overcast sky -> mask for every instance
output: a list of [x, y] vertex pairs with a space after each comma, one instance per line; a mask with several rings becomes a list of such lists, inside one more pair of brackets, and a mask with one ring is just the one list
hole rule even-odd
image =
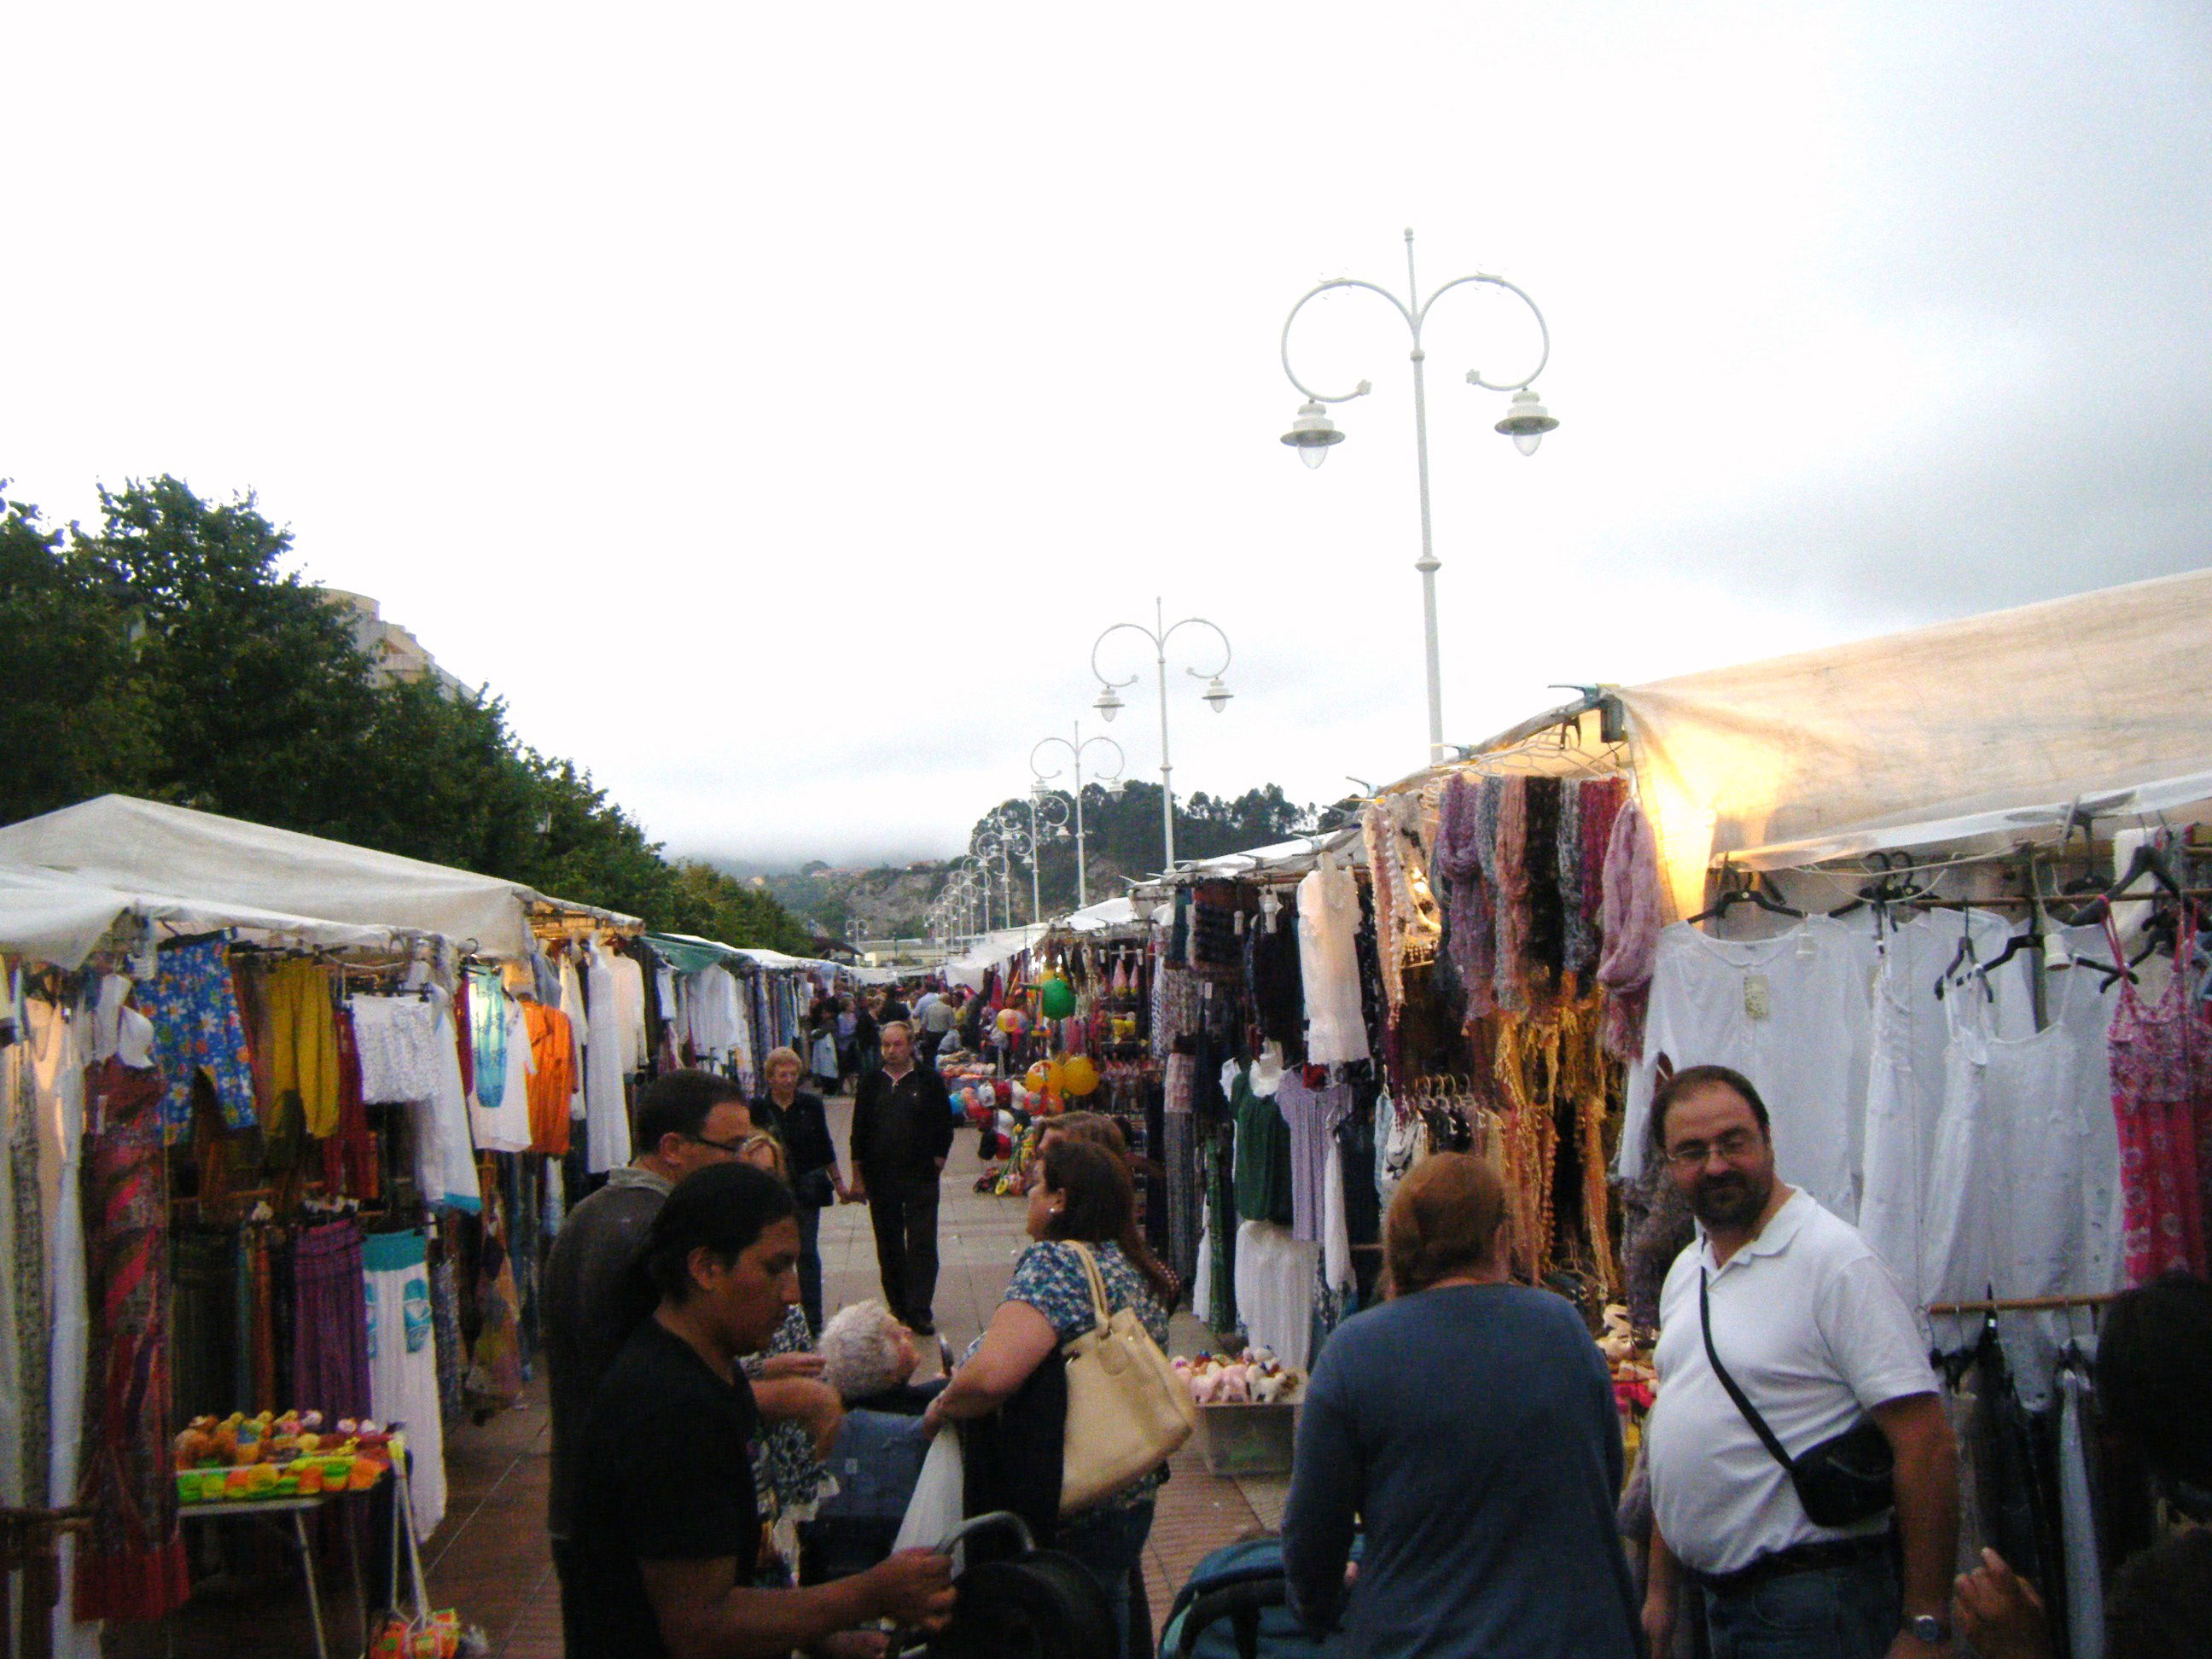
[[[1088, 713], [1091, 641], [1114, 621], [1203, 614], [1232, 636], [1234, 702], [1218, 718], [1196, 700], [1204, 641], [1179, 635], [1172, 709], [1178, 790], [1237, 791], [1266, 780], [1321, 801], [1424, 758], [1416, 504], [1405, 325], [1374, 295], [1334, 295], [1308, 309], [1291, 345], [1305, 379], [1376, 392], [1335, 411], [1349, 438], [1313, 473], [1276, 441], [1299, 403], [1277, 359], [1284, 315], [1314, 282], [1352, 275], [1402, 289], [1409, 224], [1427, 289], [1478, 269], [1513, 278], [1544, 307], [1554, 355], [1538, 386], [1563, 426], [1530, 460], [1490, 431], [1505, 401], [1462, 381], [1527, 373], [1526, 316], [1463, 289], [1439, 301], [1426, 342], [1448, 737], [1474, 740], [1557, 701], [1548, 682], [1634, 681], [2212, 563], [2212, 11], [2187, 3], [1161, 5], [233, 6], [43, 5], [12, 20], [0, 150], [11, 251], [0, 265], [0, 476], [55, 517], [93, 516], [94, 485], [170, 470], [208, 495], [255, 489], [313, 579], [372, 594], [456, 674], [503, 696], [526, 741], [578, 760], [675, 851], [847, 860], [949, 853], [981, 809], [1025, 786], [1030, 745]], [[1154, 702], [1143, 686], [1114, 729], [1139, 775], [1158, 765]], [[1114, 670], [1152, 667], [1122, 635]]]

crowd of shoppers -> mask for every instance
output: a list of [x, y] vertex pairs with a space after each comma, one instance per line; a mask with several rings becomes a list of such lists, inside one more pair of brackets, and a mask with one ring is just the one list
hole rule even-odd
[[[1652, 1103], [1653, 1148], [1697, 1224], [1662, 1291], [1657, 1391], [1637, 1478], [1651, 1522], [1630, 1554], [1613, 1510], [1624, 1479], [1621, 1430], [1606, 1367], [1571, 1303], [1511, 1280], [1508, 1206], [1498, 1172], [1480, 1158], [1438, 1152], [1401, 1179], [1383, 1222], [1384, 1302], [1345, 1322], [1324, 1348], [1307, 1389], [1281, 1544], [1291, 1608], [1316, 1633], [1342, 1626], [1347, 1651], [1376, 1658], [1450, 1654], [1787, 1659], [2051, 1659], [2060, 1650], [2038, 1588], [1995, 1554], [1954, 1578], [1960, 1474], [1919, 1316], [1856, 1231], [1776, 1176], [1769, 1115], [1751, 1078], [1707, 1066], [1674, 1074]], [[950, 1377], [914, 1386], [921, 1338], [934, 1334], [938, 1196], [955, 1121], [933, 1055], [963, 1030], [957, 996], [892, 992], [815, 1010], [808, 1051], [774, 1050], [757, 1098], [703, 1071], [662, 1077], [636, 1103], [636, 1159], [572, 1210], [549, 1258], [543, 1291], [553, 1420], [550, 1528], [570, 1654], [862, 1655], [884, 1650], [878, 1621], [938, 1630], [957, 1606], [950, 1562], [929, 1549], [888, 1554], [889, 1516], [837, 1532], [805, 1576], [790, 1558], [835, 1455], [862, 1500], [911, 1483], [927, 1437], [958, 1425], [969, 1445], [969, 1506], [1013, 1507], [1097, 1581], [1122, 1654], [1151, 1650], [1142, 1562], [1164, 1469], [1152, 1470], [1079, 1514], [1058, 1513], [1063, 1349], [1096, 1320], [1087, 1254], [1108, 1298], [1165, 1348], [1179, 1287], [1142, 1238], [1127, 1140], [1113, 1118], [1072, 1112], [1048, 1125], [1032, 1164], [1024, 1249], [996, 1311]], [[2111, 1310], [2095, 1364], [2106, 1426], [2152, 1473], [2174, 1526], [2117, 1575], [2107, 1605], [2107, 1659], [2212, 1653], [2212, 1418], [2198, 1403], [2212, 1361], [2212, 1286], [2182, 1276], [2130, 1294]], [[884, 1298], [845, 1309], [824, 1332], [820, 1212], [845, 1200], [868, 1204]], [[1885, 1473], [1881, 1498], [1839, 1511], [1820, 1465]], [[849, 1176], [812, 1082], [854, 1091]]]

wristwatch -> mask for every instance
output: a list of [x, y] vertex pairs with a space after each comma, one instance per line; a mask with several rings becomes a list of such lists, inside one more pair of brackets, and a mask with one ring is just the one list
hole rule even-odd
[[1922, 1643], [1933, 1646], [1939, 1646], [1948, 1643], [1953, 1634], [1948, 1620], [1936, 1615], [1922, 1614], [1907, 1619], [1904, 1627], [1905, 1632]]

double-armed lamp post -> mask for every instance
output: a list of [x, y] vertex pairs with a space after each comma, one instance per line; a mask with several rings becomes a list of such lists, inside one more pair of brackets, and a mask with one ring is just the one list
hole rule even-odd
[[1171, 625], [1164, 624], [1162, 602], [1156, 599], [1156, 624], [1152, 627], [1126, 622], [1111, 625], [1094, 642], [1091, 665], [1103, 689], [1092, 705], [1109, 723], [1126, 704], [1118, 692], [1136, 684], [1140, 673], [1117, 680], [1109, 678], [1099, 667], [1099, 649], [1112, 635], [1125, 629], [1136, 632], [1154, 644], [1160, 720], [1162, 802], [1164, 858], [1164, 871], [1171, 872], [1175, 866], [1174, 825], [1169, 734], [1166, 656], [1168, 642], [1176, 633], [1185, 628], [1209, 629], [1215, 636], [1222, 652], [1219, 665], [1209, 672], [1186, 667], [1187, 674], [1207, 682], [1200, 696], [1218, 714], [1233, 697], [1222, 678], [1230, 665], [1231, 652], [1227, 635], [1216, 624], [1203, 617], [1186, 617]]
[[1504, 278], [1480, 273], [1455, 278], [1421, 298], [1413, 267], [1413, 231], [1405, 231], [1408, 275], [1407, 299], [1370, 282], [1345, 278], [1324, 282], [1305, 294], [1292, 308], [1284, 325], [1280, 353], [1285, 374], [1306, 400], [1280, 441], [1295, 448], [1308, 466], [1317, 468], [1346, 434], [1334, 427], [1325, 407], [1368, 394], [1371, 383], [1361, 380], [1350, 392], [1332, 396], [1313, 390], [1292, 368], [1289, 354], [1290, 330], [1304, 307], [1320, 295], [1339, 289], [1359, 289], [1378, 295], [1395, 309], [1409, 329], [1422, 556], [1415, 566], [1422, 576], [1430, 763], [1439, 763], [1444, 757], [1435, 574], [1440, 565], [1433, 553], [1422, 332], [1434, 303], [1446, 293], [1465, 285], [1486, 284], [1513, 295], [1527, 305], [1537, 325], [1541, 345], [1534, 368], [1517, 381], [1492, 381], [1473, 368], [1465, 375], [1468, 383], [1484, 390], [1513, 393], [1511, 404], [1494, 430], [1510, 438], [1522, 455], [1534, 455], [1544, 434], [1558, 426], [1531, 386], [1548, 362], [1549, 331], [1533, 298]]
[[1051, 794], [1050, 782], [1060, 775], [1057, 769], [1048, 771], [1040, 769], [1039, 757], [1054, 746], [1066, 750], [1073, 770], [1072, 794], [1077, 866], [1078, 908], [1087, 908], [1087, 857], [1084, 814], [1083, 754], [1094, 744], [1112, 751], [1114, 770], [1097, 778], [1110, 793], [1118, 793], [1126, 758], [1117, 742], [1102, 734], [1084, 739], [1078, 721], [1072, 726], [1072, 738], [1048, 737], [1034, 746], [1028, 759], [1033, 779], [1031, 795], [1033, 811], [1040, 798]]

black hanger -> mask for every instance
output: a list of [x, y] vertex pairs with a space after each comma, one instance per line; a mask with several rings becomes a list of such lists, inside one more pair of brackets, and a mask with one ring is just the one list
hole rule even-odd
[[1866, 859], [1869, 870], [1877, 873], [1875, 879], [1860, 886], [1852, 900], [1826, 913], [1832, 917], [1840, 917], [1872, 904], [1877, 908], [1916, 902], [1928, 897], [1933, 890], [1909, 879], [1911, 855], [1906, 849], [1876, 851]]
[[[2164, 853], [2148, 841], [2136, 848], [2125, 871], [2108, 888], [2080, 890], [2066, 896], [2079, 896], [2087, 892], [2086, 901], [2072, 914], [2060, 917], [2069, 927], [2087, 925], [2107, 918], [2115, 902], [2129, 902], [2127, 890], [2146, 873], [2169, 895], [2178, 900], [2185, 896], [2166, 865]], [[2142, 902], [2143, 896], [2137, 895], [2132, 902]]]
[[1741, 902], [1748, 902], [1769, 913], [1796, 919], [1802, 919], [1806, 914], [1802, 910], [1787, 905], [1766, 893], [1757, 878], [1726, 885], [1712, 907], [1686, 920], [1691, 925], [1722, 916], [1733, 906]]
[[2044, 949], [2044, 936], [2032, 929], [2012, 936], [2002, 951], [1987, 963], [1979, 965], [1976, 971], [1986, 979], [1987, 975], [2024, 950], [2033, 949], [2039, 953]]

